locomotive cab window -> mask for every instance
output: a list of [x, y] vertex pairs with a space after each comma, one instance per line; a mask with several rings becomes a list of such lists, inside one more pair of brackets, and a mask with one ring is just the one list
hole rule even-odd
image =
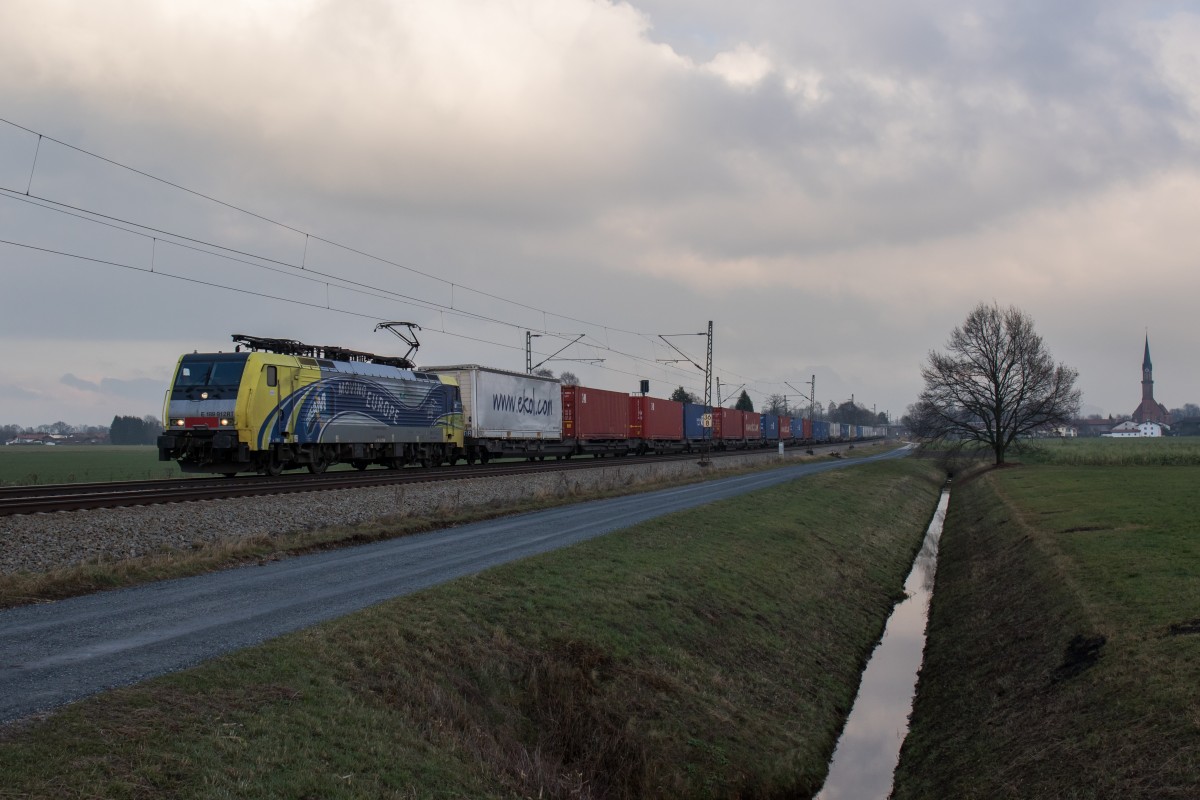
[[179, 393], [178, 398], [189, 397], [189, 393], [201, 388], [212, 391], [235, 392], [240, 384], [246, 361], [245, 356], [215, 354], [207, 357], [198, 358], [188, 357], [180, 365], [174, 386]]
[[277, 371], [277, 367], [273, 365], [269, 365], [266, 370], [267, 374], [267, 385], [271, 387], [277, 386], [278, 382]]
[[208, 362], [197, 362], [181, 366], [177, 382], [178, 386], [197, 386], [207, 384], [208, 376], [212, 368], [212, 364]]

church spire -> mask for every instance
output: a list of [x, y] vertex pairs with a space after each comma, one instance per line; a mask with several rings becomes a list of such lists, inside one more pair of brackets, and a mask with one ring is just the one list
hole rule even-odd
[[1142, 401], [1133, 414], [1133, 421], [1140, 423], [1145, 422], [1170, 423], [1170, 415], [1166, 408], [1154, 399], [1153, 390], [1153, 371], [1149, 348], [1147, 331], [1145, 340], [1142, 370]]

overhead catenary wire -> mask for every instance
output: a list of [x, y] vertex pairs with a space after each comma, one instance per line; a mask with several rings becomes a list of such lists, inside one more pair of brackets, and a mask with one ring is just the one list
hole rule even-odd
[[[340, 242], [326, 238], [178, 183], [24, 126], [0, 116], [0, 121], [14, 128], [38, 137], [25, 195], [48, 204], [79, 212], [82, 219], [91, 219], [86, 214], [201, 245], [241, 255], [247, 258], [274, 263], [292, 270], [314, 273], [337, 283], [337, 287], [349, 291], [356, 291], [381, 299], [393, 299], [443, 314], [448, 311], [454, 314], [512, 328], [525, 328], [529, 326], [456, 309], [455, 289], [461, 289], [486, 298], [543, 314], [543, 331], [549, 335], [549, 316], [603, 330], [605, 338], [604, 344], [587, 342], [597, 349], [627, 358], [636, 363], [645, 363], [660, 372], [667, 370], [685, 373], [672, 365], [653, 364], [651, 360], [612, 347], [609, 341], [609, 331], [649, 339], [655, 334], [635, 331], [583, 319], [537, 307], [490, 292], [473, 288]], [[44, 140], [195, 197], [305, 237], [301, 263], [297, 265], [171, 232], [63, 203], [33, 194], [31, 190]], [[449, 306], [422, 298], [407, 296], [382, 287], [377, 287], [309, 269], [307, 265], [308, 245], [313, 239], [338, 249], [447, 285], [450, 289], [451, 301]], [[157, 237], [149, 235], [152, 241], [152, 273], [257, 296], [318, 307], [310, 303], [249, 290], [154, 271], [157, 254]], [[59, 253], [66, 256], [133, 269], [138, 268], [113, 262], [67, 253]], [[598, 367], [613, 372], [645, 377], [644, 372], [628, 372], [609, 366]], [[374, 316], [341, 309], [328, 309], [367, 318]], [[482, 339], [475, 339], [508, 349], [521, 349]], [[0, 186], [2, 193], [19, 196], [19, 192]], [[223, 254], [194, 248], [211, 256], [226, 258]], [[251, 262], [240, 262], [256, 268], [268, 268], [262, 264]], [[392, 297], [382, 298], [372, 292], [382, 292]], [[738, 375], [734, 371], [720, 368], [725, 374]], [[28, 246], [22, 243], [5, 241], [9, 245]], [[50, 249], [33, 247], [48, 253], [58, 252]], [[148, 235], [138, 231], [122, 229], [140, 235]], [[326, 284], [327, 290], [330, 285], [328, 281], [316, 281]], [[470, 340], [475, 337], [461, 336]]]
[[[370, 320], [377, 319], [377, 315], [368, 314], [338, 307], [324, 305], [223, 284], [146, 268], [118, 262], [4, 239], [0, 239], [0, 244], [23, 248], [35, 251], [129, 270], [162, 278], [169, 278], [207, 287], [232, 291], [258, 298], [284, 302], [315, 309], [331, 311], [337, 313]], [[488, 345], [506, 350], [523, 351], [523, 348], [448, 330], [443, 330], [444, 335], [456, 338]], [[614, 368], [607, 368], [615, 373], [638, 377], [643, 374]]]
[[[528, 326], [468, 311], [451, 309], [441, 304], [312, 269], [303, 270], [303, 274], [297, 273], [297, 267], [286, 262], [129, 220], [46, 198], [35, 196], [26, 197], [0, 186], [0, 196], [133, 235], [152, 240], [152, 271], [157, 259], [156, 246], [159, 242], [235, 263], [280, 274], [326, 287], [335, 286], [340, 289], [381, 300], [392, 301], [443, 314], [448, 310], [454, 316], [500, 325], [519, 330]], [[592, 346], [635, 361], [646, 362], [642, 358], [605, 345], [596, 344]], [[601, 366], [608, 371], [644, 377], [644, 373], [629, 372], [609, 366]], [[243, 289], [210, 282], [199, 282], [237, 292]], [[543, 329], [545, 335], [564, 339], [566, 335]], [[284, 301], [291, 300], [275, 295], [261, 295]], [[89, 259], [99, 263], [112, 264], [104, 259]], [[78, 254], [65, 253], [70, 257], [87, 258]], [[473, 337], [461, 337], [477, 341], [489, 341]], [[51, 249], [33, 247], [48, 252], [58, 252]], [[5, 242], [19, 247], [25, 243]], [[304, 303], [316, 308], [323, 306]]]
[[[39, 137], [38, 151], [43, 139], [113, 166], [259, 220], [331, 246], [450, 286], [455, 285], [450, 280], [334, 240], [317, 235], [183, 185], [50, 136], [14, 122], [0, 116], [0, 121], [20, 130]], [[459, 284], [461, 288], [491, 299], [598, 328], [604, 328], [603, 324], [577, 318], [533, 306], [492, 293]], [[614, 330], [633, 335], [646, 335], [641, 333], [613, 327]], [[36, 160], [32, 169], [36, 170]]]

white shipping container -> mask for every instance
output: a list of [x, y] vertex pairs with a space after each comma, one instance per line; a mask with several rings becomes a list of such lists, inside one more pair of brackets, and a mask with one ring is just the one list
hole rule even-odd
[[473, 365], [423, 367], [421, 371], [457, 378], [461, 391], [466, 435], [478, 439], [522, 439], [561, 440], [562, 420], [561, 387], [557, 380]]

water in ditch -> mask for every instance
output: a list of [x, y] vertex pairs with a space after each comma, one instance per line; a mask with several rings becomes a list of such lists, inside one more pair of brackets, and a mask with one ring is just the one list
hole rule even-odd
[[833, 755], [825, 784], [816, 800], [885, 800], [891, 792], [893, 775], [907, 729], [925, 642], [925, 631], [936, 566], [937, 550], [949, 500], [949, 490], [944, 490], [905, 585], [906, 599], [897, 605], [888, 621], [882, 638], [865, 666], [857, 696]]

